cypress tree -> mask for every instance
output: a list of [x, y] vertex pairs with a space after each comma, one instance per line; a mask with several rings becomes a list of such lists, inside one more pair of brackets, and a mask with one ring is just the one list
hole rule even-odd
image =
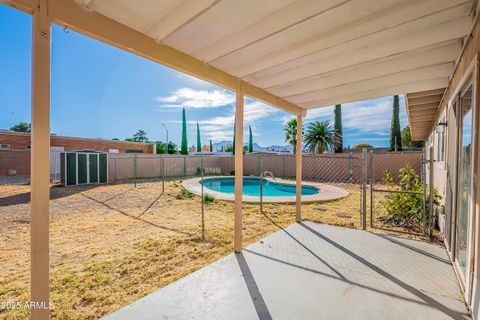
[[181, 150], [181, 154], [183, 155], [187, 155], [188, 153], [187, 131], [185, 108], [183, 108], [182, 115], [182, 131]]
[[197, 123], [197, 152], [201, 152], [202, 150], [202, 148], [200, 136], [200, 131], [198, 121]]
[[213, 147], [211, 139], [209, 142], [210, 148], [210, 152], [213, 152]]
[[249, 139], [248, 152], [251, 153], [253, 152], [253, 143], [252, 130], [250, 125], [249, 127]]
[[395, 94], [393, 102], [393, 109], [391, 126], [390, 141], [390, 150], [393, 151], [401, 151], [402, 149], [401, 131], [400, 127], [399, 112], [399, 96]]
[[343, 151], [343, 136], [342, 119], [342, 115], [341, 106], [342, 105], [338, 104], [335, 107], [334, 114], [335, 118], [334, 119], [334, 129], [336, 133], [338, 136], [338, 142], [335, 146], [335, 153], [342, 153]]
[[233, 154], [235, 154], [235, 140], [236, 136], [235, 138], [236, 134], [236, 123], [234, 123], [234, 128], [233, 143]]

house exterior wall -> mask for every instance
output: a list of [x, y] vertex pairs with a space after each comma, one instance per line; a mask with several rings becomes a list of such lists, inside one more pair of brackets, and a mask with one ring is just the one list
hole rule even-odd
[[[470, 307], [473, 319], [480, 319], [480, 287], [478, 283], [480, 272], [479, 260], [480, 254], [479, 232], [480, 210], [480, 190], [478, 190], [478, 178], [480, 165], [479, 146], [479, 115], [480, 89], [479, 72], [480, 28], [477, 24], [467, 42], [440, 106], [427, 141], [426, 145], [433, 148], [434, 158], [434, 186], [442, 196], [442, 204], [446, 208], [444, 216], [439, 216], [440, 227], [444, 221], [445, 242], [451, 258], [455, 260], [454, 246], [455, 240], [456, 211], [457, 205], [457, 153], [459, 134], [455, 112], [453, 108], [454, 102], [466, 79], [473, 77], [473, 118], [472, 173], [472, 209], [470, 217], [469, 234], [470, 245], [468, 251], [469, 268], [467, 278], [463, 287], [466, 303]], [[447, 123], [445, 137], [445, 161], [439, 161], [436, 156], [441, 145], [438, 138], [437, 125], [445, 120]]]

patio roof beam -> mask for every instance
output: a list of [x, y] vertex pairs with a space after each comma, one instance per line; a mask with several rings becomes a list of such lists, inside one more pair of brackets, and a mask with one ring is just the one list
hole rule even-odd
[[[47, 15], [48, 5], [47, 0], [39, 0], [37, 7], [33, 12], [32, 29], [32, 97], [31, 120], [32, 125], [31, 144], [31, 220], [30, 224], [31, 234], [31, 301], [45, 304], [48, 308], [49, 302], [49, 210], [50, 188], [50, 92], [51, 26]], [[31, 308], [31, 319], [49, 319], [49, 309], [39, 308]]]
[[[171, 47], [157, 42], [152, 38], [144, 34], [85, 7], [73, 0], [48, 0], [48, 15], [52, 22], [124, 50], [174, 69], [237, 92], [241, 86], [243, 94], [293, 114], [303, 113], [303, 109], [294, 103], [287, 101], [226, 72]], [[36, 6], [35, 1], [31, 0], [7, 0], [6, 4], [26, 12], [33, 12]]]

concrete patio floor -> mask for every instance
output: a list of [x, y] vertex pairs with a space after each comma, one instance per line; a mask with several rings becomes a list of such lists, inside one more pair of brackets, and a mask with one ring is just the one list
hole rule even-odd
[[423, 242], [376, 234], [358, 230], [306, 222], [291, 225], [245, 248], [241, 254], [232, 254], [138, 301], [106, 317], [105, 319], [310, 319], [469, 319], [452, 267], [442, 246]]

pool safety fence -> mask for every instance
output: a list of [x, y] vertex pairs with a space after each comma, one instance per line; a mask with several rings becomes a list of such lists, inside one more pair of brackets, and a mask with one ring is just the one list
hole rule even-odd
[[[422, 152], [418, 151], [406, 152], [363, 151], [357, 152], [329, 153], [321, 154], [302, 154], [302, 186], [308, 189], [312, 186], [322, 192], [343, 195], [340, 199], [332, 201], [308, 201], [309, 195], [302, 195], [302, 202], [305, 206], [306, 218], [315, 217], [321, 221], [324, 216], [335, 216], [347, 226], [366, 228], [370, 203], [370, 198], [367, 194], [371, 189], [370, 181], [381, 181], [387, 169], [396, 172], [408, 164], [419, 174], [421, 170]], [[160, 182], [161, 193], [165, 192], [166, 183], [179, 182], [176, 184], [183, 187], [183, 182], [197, 178], [198, 193], [190, 195], [188, 190], [184, 191], [187, 197], [200, 197], [199, 210], [201, 220], [202, 238], [205, 237], [205, 218], [211, 201], [225, 201], [217, 198], [212, 190], [206, 188], [203, 181], [212, 177], [230, 177], [229, 181], [233, 184], [235, 171], [235, 159], [233, 155], [172, 155], [122, 154], [109, 156], [109, 178], [111, 183], [132, 183], [135, 187], [144, 182]], [[245, 153], [243, 157], [244, 176], [243, 201], [251, 205], [256, 205], [262, 214], [272, 213], [281, 209], [295, 214], [295, 197], [287, 197], [295, 185], [296, 173], [296, 158], [294, 154]], [[230, 200], [226, 200], [225, 210], [233, 210], [233, 195]], [[278, 195], [266, 194], [279, 187]], [[271, 199], [278, 196], [282, 200], [277, 203]]]

